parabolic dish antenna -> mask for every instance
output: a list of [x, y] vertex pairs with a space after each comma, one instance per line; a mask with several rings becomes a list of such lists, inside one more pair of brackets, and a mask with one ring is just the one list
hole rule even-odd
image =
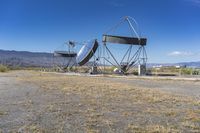
[[76, 57], [77, 54], [75, 52], [61, 51], [54, 51], [54, 56], [61, 57]]
[[81, 66], [85, 64], [89, 61], [96, 51], [98, 47], [99, 44], [98, 43], [96, 39], [94, 40], [90, 41], [92, 42], [87, 43], [84, 45], [82, 47], [78, 53], [76, 59], [77, 63]]

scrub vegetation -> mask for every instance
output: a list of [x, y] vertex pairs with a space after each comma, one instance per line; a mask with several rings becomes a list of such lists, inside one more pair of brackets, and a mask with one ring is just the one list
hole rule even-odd
[[[200, 132], [200, 103], [199, 98], [173, 94], [161, 91], [157, 89], [154, 90], [117, 82], [113, 80], [106, 80], [102, 77], [69, 76], [69, 75], [49, 73], [41, 73], [30, 71], [22, 72], [23, 76], [17, 76], [17, 82], [26, 87], [38, 88], [33, 93], [29, 93], [26, 100], [18, 101], [14, 104], [26, 115], [22, 119], [22, 124], [17, 126], [11, 127], [11, 131], [38, 132], [87, 132], [91, 133], [100, 132], [165, 132]], [[9, 111], [5, 111], [8, 113], [1, 113], [0, 117], [6, 119], [9, 115]], [[3, 131], [4, 126], [0, 123], [0, 127]]]
[[7, 72], [9, 70], [8, 67], [4, 66], [5, 65], [0, 64], [0, 72]]

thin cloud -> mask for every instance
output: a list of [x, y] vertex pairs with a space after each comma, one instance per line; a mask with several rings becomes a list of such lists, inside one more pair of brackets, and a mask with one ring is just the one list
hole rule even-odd
[[196, 6], [200, 7], [200, 0], [184, 0], [188, 2], [189, 2], [195, 6]]
[[123, 7], [124, 5], [122, 1], [110, 1], [109, 4], [110, 6], [117, 7]]
[[187, 0], [196, 4], [200, 4], [200, 0]]
[[169, 53], [168, 52], [168, 56], [190, 56], [195, 55], [191, 52], [181, 51], [174, 51]]

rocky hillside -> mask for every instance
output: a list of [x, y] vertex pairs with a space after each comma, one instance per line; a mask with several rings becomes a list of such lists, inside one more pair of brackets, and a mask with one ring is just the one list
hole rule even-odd
[[54, 57], [52, 53], [34, 52], [20, 51], [16, 51], [0, 50], [0, 64], [6, 65], [10, 67], [52, 67], [54, 65], [66, 65], [68, 63], [68, 59], [60, 57]]

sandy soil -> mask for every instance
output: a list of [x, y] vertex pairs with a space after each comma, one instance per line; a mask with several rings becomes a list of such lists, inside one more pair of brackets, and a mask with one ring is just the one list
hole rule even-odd
[[90, 132], [118, 132], [122, 133], [127, 132], [200, 132], [200, 81], [184, 81], [149, 79], [125, 78], [96, 77], [86, 76], [75, 76], [28, 71], [13, 71], [8, 73], [0, 73], [0, 132], [75, 132], [79, 133]]

